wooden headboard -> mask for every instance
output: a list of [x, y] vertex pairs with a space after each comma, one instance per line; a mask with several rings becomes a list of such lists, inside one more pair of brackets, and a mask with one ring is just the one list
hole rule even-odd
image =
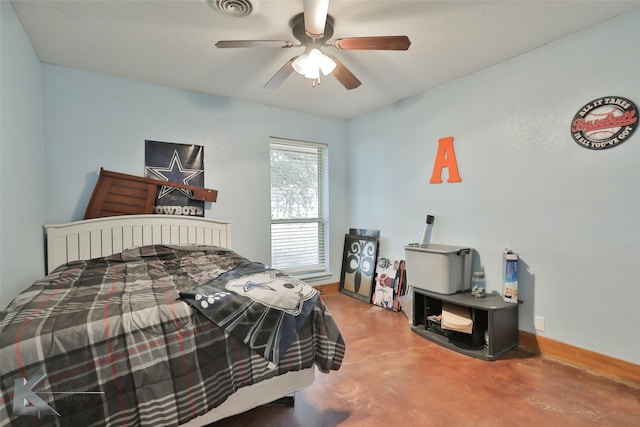
[[86, 210], [84, 220], [88, 219], [123, 215], [152, 214], [158, 188], [162, 186], [167, 186], [189, 190], [192, 199], [213, 202], [217, 201], [217, 190], [146, 178], [120, 173], [105, 170], [101, 168], [99, 176]]
[[149, 214], [151, 215], [130, 215], [98, 218], [62, 224], [45, 225], [47, 253], [46, 269], [48, 274], [57, 267], [67, 262], [102, 257], [121, 252], [132, 247], [156, 244], [197, 244], [218, 246], [231, 248], [231, 222], [196, 217]]

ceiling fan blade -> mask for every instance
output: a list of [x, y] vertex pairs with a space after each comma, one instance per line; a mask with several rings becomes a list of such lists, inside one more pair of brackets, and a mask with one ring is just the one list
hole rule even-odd
[[332, 74], [346, 89], [351, 90], [356, 88], [360, 86], [361, 82], [341, 63], [338, 59], [333, 56], [328, 56], [336, 63], [336, 67], [332, 73]]
[[286, 48], [293, 47], [294, 43], [290, 41], [278, 40], [224, 40], [216, 42], [215, 46], [219, 48], [252, 48], [256, 47], [258, 48], [267, 47]]
[[328, 12], [329, 0], [303, 0], [303, 9], [305, 28], [306, 34], [310, 37], [316, 39], [323, 38]]
[[269, 89], [274, 89], [279, 87], [282, 83], [294, 70], [292, 65], [293, 61], [298, 57], [296, 56], [288, 61], [263, 87]]
[[336, 48], [342, 50], [407, 50], [411, 43], [407, 36], [376, 36], [372, 37], [364, 37], [342, 38], [334, 40], [332, 44]]

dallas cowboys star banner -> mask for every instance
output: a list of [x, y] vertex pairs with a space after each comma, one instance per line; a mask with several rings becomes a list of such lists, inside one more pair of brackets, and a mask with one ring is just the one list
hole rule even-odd
[[[204, 147], [196, 145], [191, 145], [145, 140], [145, 177], [193, 186], [204, 187]], [[153, 213], [160, 214], [196, 216], [204, 217], [204, 202], [191, 199], [191, 191], [167, 186], [161, 186], [158, 192]]]

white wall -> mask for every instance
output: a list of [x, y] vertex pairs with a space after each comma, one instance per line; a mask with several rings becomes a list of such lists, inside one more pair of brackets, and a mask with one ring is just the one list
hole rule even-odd
[[[573, 142], [569, 129], [573, 116], [583, 104], [601, 96], [612, 95], [627, 97], [640, 106], [640, 50], [640, 11], [636, 11], [509, 61], [349, 122], [349, 169], [350, 225], [381, 229], [381, 253], [402, 257], [404, 244], [421, 240], [426, 214], [436, 216], [431, 242], [472, 246], [479, 252], [474, 267], [486, 271], [489, 290], [501, 292], [502, 251], [507, 245], [521, 255], [519, 328], [533, 333], [534, 315], [545, 317], [545, 332], [539, 335], [640, 364], [640, 341], [637, 329], [640, 324], [640, 261], [640, 227], [637, 220], [640, 209], [640, 131], [614, 149], [595, 151], [583, 148]], [[430, 184], [439, 137], [453, 136], [462, 183]], [[411, 279], [410, 265], [406, 276]]]
[[1, 25], [0, 44], [0, 189], [0, 309], [4, 308], [22, 288], [44, 274], [43, 222], [46, 209], [45, 200], [44, 163], [44, 140], [42, 102], [42, 82], [41, 65], [10, 2], [2, 0], [0, 4]]
[[144, 141], [152, 140], [204, 146], [205, 186], [219, 191], [217, 203], [205, 203], [206, 217], [233, 221], [233, 247], [241, 254], [255, 261], [270, 263], [270, 201], [269, 136], [325, 143], [329, 144], [330, 216], [330, 259], [333, 276], [322, 282], [335, 282], [339, 280], [344, 232], [346, 228], [346, 189], [343, 185], [346, 173], [346, 122], [179, 90], [172, 89], [45, 64], [43, 68], [45, 90], [44, 105], [47, 142], [47, 204], [46, 221], [52, 223], [82, 219], [100, 168], [140, 176], [144, 176]]

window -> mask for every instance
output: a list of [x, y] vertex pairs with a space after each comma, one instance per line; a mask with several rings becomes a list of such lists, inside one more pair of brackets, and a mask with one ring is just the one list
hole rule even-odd
[[270, 146], [271, 194], [271, 266], [293, 275], [308, 275], [327, 272], [325, 249], [327, 204], [326, 199], [326, 145], [271, 138]]

